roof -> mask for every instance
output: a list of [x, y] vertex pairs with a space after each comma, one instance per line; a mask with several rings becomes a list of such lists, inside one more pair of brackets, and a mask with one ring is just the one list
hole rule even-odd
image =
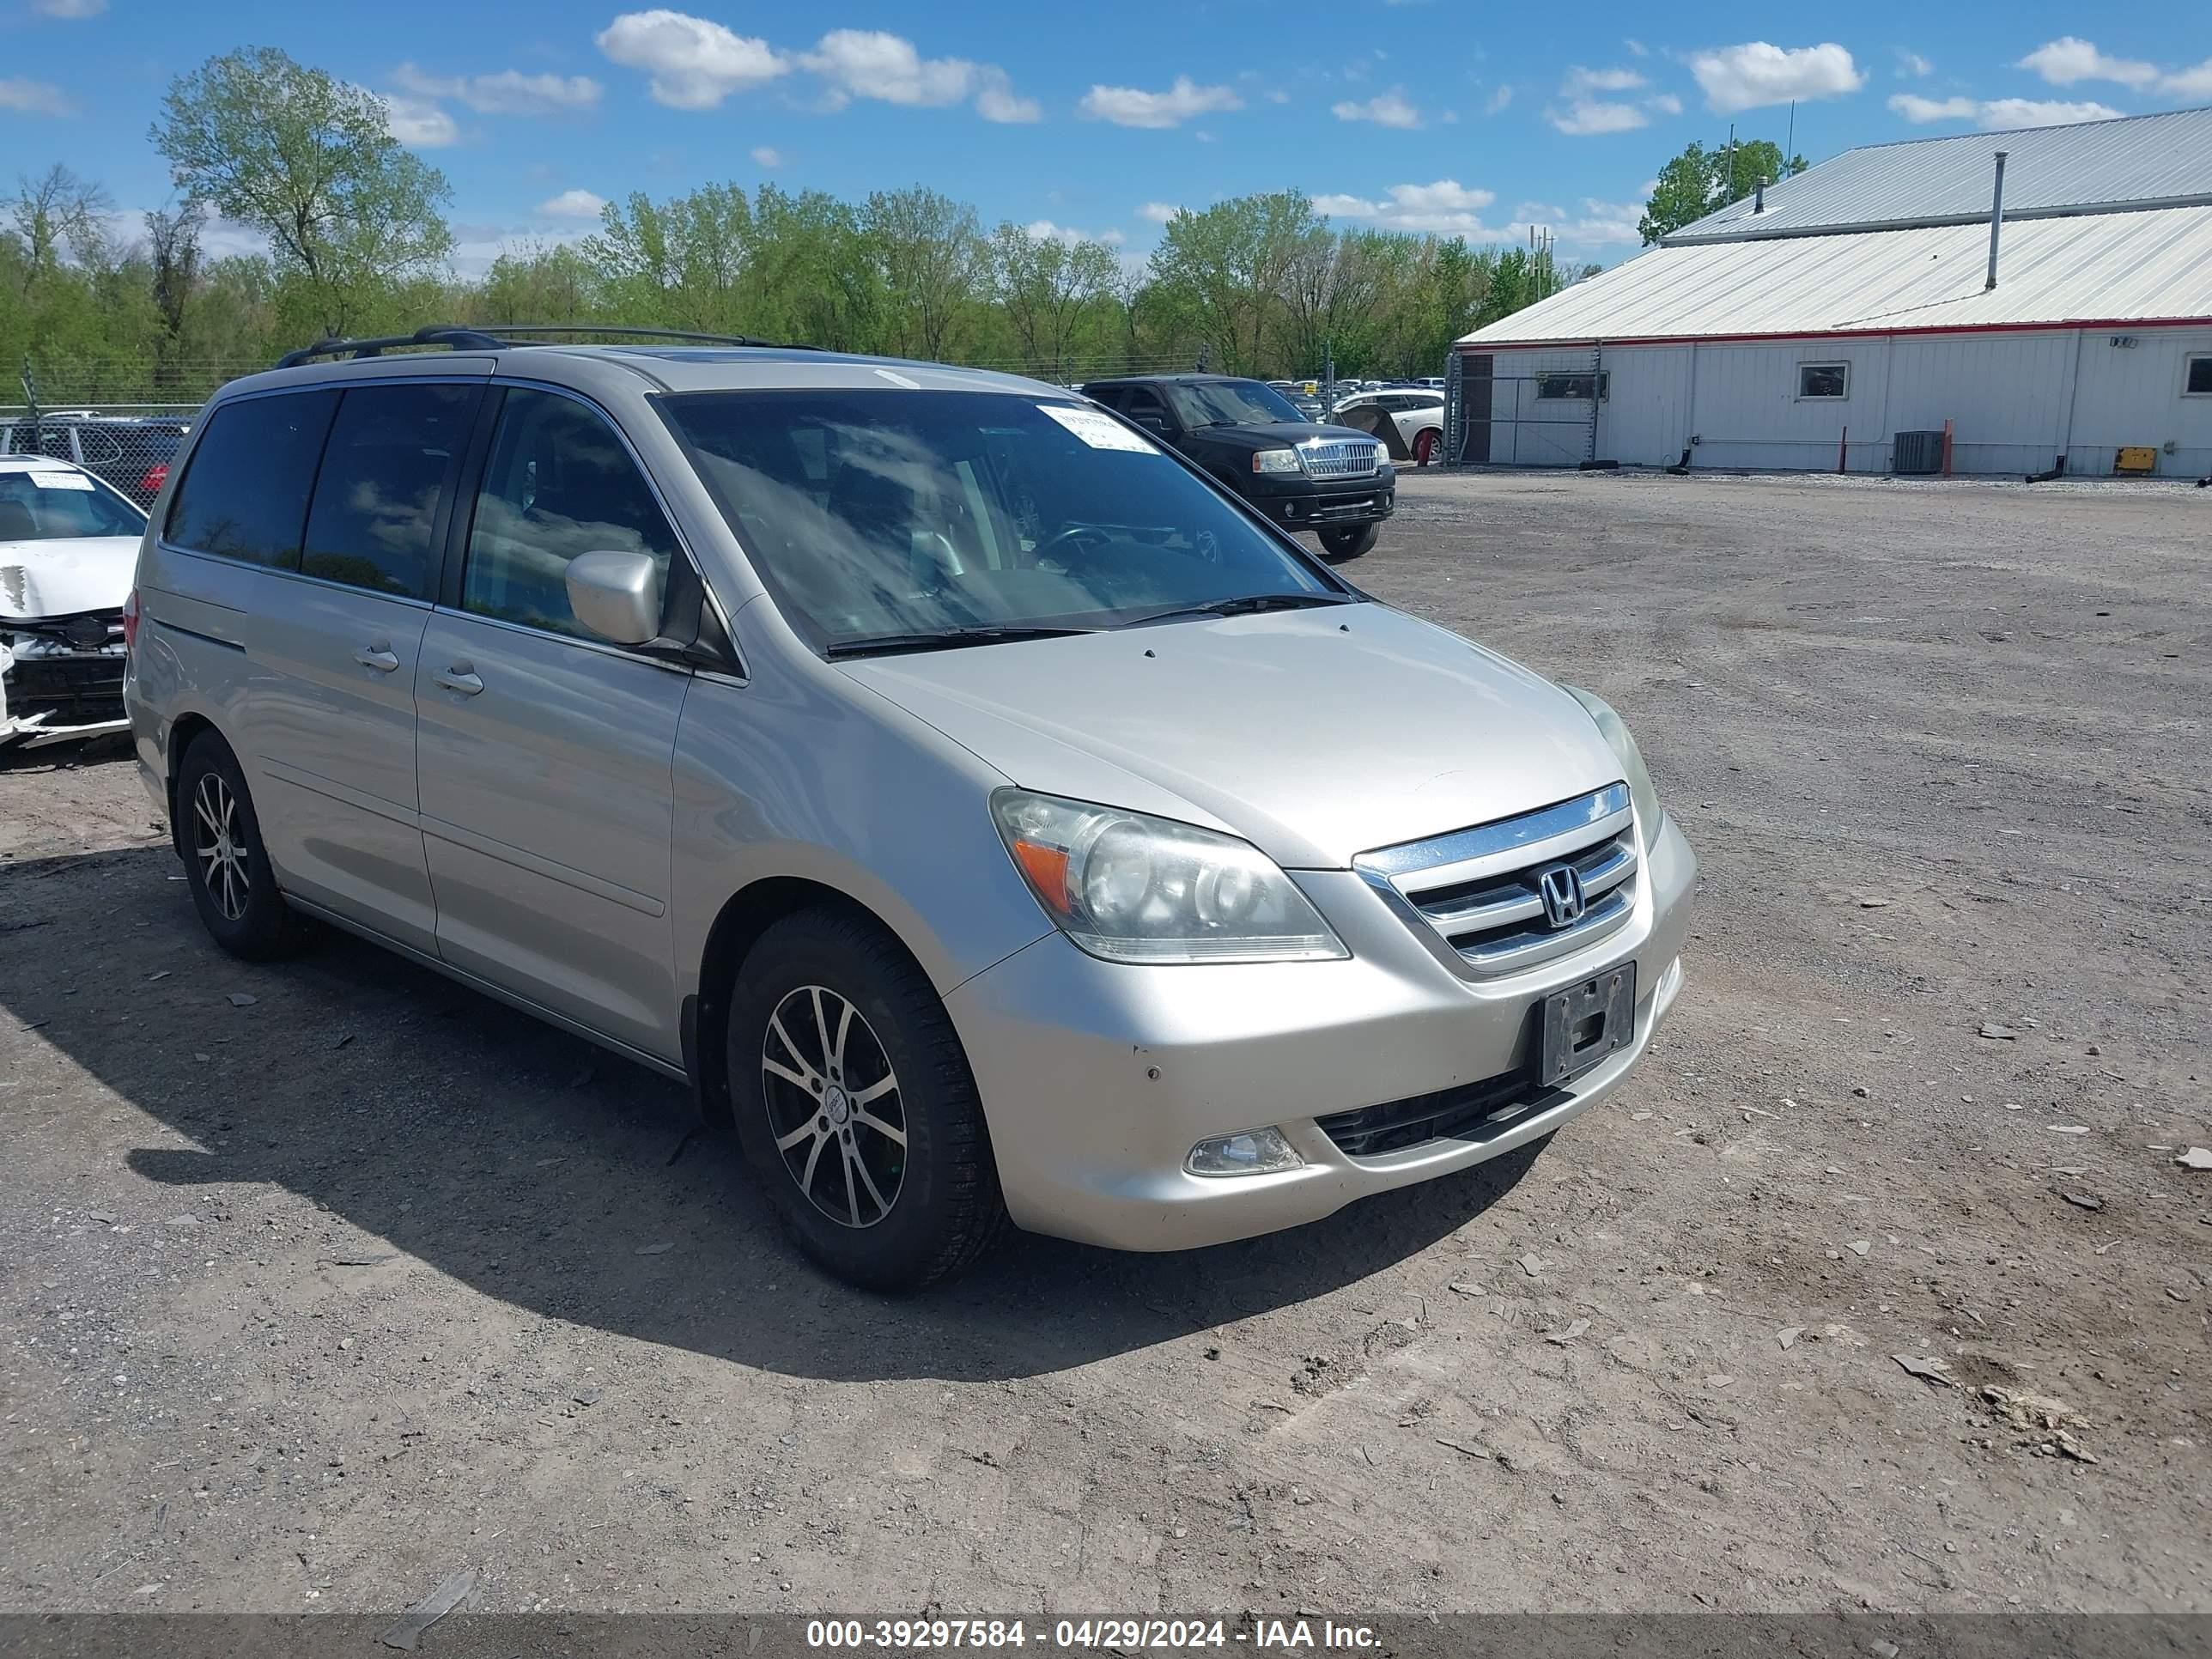
[[1848, 228], [1987, 221], [1992, 204], [1995, 153], [2008, 153], [2003, 198], [2006, 220], [2153, 204], [2212, 204], [2212, 107], [2044, 128], [1974, 133], [1853, 149], [1766, 189], [1763, 213], [1748, 197], [1666, 237], [1665, 246], [1718, 239], [1815, 234]]
[[1553, 343], [1984, 329], [2087, 323], [2212, 322], [2212, 205], [2037, 220], [2004, 226], [1998, 287], [1984, 290], [1989, 234], [1981, 223], [1767, 240], [1663, 245], [1465, 337], [1461, 344]]
[[[1178, 384], [1249, 383], [1258, 377], [1202, 372], [1182, 372], [1099, 377], [1087, 381], [1085, 386], [1149, 385], [1170, 383]], [[1295, 385], [1298, 382], [1282, 382], [1281, 385]], [[1276, 382], [1261, 382], [1272, 386]]]
[[0, 472], [11, 473], [33, 471], [59, 471], [91, 476], [86, 469], [70, 460], [33, 454], [0, 455]]

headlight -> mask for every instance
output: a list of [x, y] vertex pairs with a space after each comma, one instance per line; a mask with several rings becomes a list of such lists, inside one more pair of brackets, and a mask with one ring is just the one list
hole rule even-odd
[[1647, 848], [1656, 843], [1662, 819], [1662, 810], [1635, 740], [1617, 712], [1596, 696], [1575, 686], [1562, 686], [1589, 714], [1622, 765]]
[[1015, 862], [1048, 915], [1085, 951], [1109, 961], [1150, 963], [1240, 963], [1341, 958], [1350, 954], [1308, 900], [1274, 863], [1246, 842], [1186, 823], [1005, 787], [991, 797], [992, 815]]
[[1295, 449], [1285, 447], [1259, 450], [1252, 457], [1252, 470], [1256, 474], [1298, 474], [1304, 471], [1304, 464]]

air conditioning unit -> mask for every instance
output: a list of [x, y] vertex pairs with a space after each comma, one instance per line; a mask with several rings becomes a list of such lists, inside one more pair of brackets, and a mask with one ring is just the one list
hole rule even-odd
[[1893, 438], [1893, 473], [1898, 475], [1931, 476], [1942, 471], [1944, 434], [1941, 429], [1928, 431], [1899, 431]]

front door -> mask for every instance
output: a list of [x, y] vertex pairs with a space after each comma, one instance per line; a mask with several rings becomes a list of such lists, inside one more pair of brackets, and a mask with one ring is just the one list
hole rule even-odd
[[672, 752], [689, 672], [590, 637], [570, 612], [564, 580], [568, 561], [592, 550], [648, 551], [666, 572], [677, 544], [665, 516], [627, 447], [596, 409], [561, 393], [522, 387], [506, 389], [470, 523], [459, 585], [428, 622], [415, 683], [422, 823], [437, 908], [437, 948], [446, 962], [647, 1054], [681, 1062], [669, 905]]

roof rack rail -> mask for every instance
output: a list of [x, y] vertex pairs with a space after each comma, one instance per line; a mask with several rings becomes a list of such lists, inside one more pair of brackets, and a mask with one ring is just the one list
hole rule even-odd
[[[441, 346], [457, 350], [489, 350], [530, 345], [539, 342], [515, 337], [556, 335], [602, 335], [629, 338], [649, 338], [746, 347], [770, 346], [777, 343], [752, 337], [684, 330], [595, 324], [489, 324], [479, 325], [429, 325], [411, 335], [352, 338], [328, 337], [283, 356], [275, 367], [290, 368], [319, 357], [344, 356], [357, 360], [379, 356], [386, 349]], [[819, 349], [811, 345], [778, 347], [783, 349]]]

